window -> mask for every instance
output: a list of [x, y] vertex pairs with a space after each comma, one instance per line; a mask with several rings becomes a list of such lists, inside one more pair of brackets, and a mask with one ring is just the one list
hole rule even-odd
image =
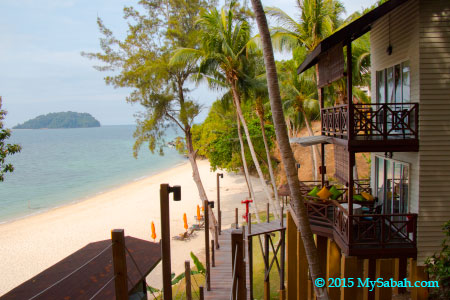
[[379, 203], [383, 203], [383, 210], [385, 214], [407, 214], [409, 211], [409, 171], [410, 169], [409, 164], [386, 158], [379, 156], [375, 156], [375, 165], [376, 195], [378, 198]]
[[376, 77], [377, 103], [393, 103], [397, 104], [408, 103], [410, 102], [410, 65], [409, 61], [405, 61], [392, 67], [381, 70], [376, 72]]

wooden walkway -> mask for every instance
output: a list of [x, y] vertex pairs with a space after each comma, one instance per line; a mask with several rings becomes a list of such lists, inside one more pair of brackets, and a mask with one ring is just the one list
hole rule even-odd
[[[228, 229], [226, 230], [222, 230], [221, 235], [218, 236], [220, 248], [215, 250], [215, 267], [211, 267], [211, 291], [205, 291], [205, 299], [225, 299], [229, 300], [231, 295], [232, 281], [232, 265], [231, 242], [231, 233], [233, 229]], [[251, 236], [264, 233], [268, 233], [281, 230], [280, 221], [276, 220], [269, 223], [251, 224]], [[249, 294], [249, 281], [248, 249], [246, 241], [245, 244], [245, 254], [246, 272], [247, 298], [250, 299]], [[247, 239], [248, 231], [246, 226], [245, 231], [245, 239]]]

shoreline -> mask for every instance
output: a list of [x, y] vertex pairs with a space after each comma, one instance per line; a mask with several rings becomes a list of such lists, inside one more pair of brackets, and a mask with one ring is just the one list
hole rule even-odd
[[37, 208], [38, 211], [27, 214], [14, 217], [4, 220], [0, 220], [0, 226], [29, 218], [38, 215], [50, 212], [56, 209], [62, 208], [80, 203], [82, 202], [91, 200], [91, 199], [104, 194], [126, 186], [132, 184], [132, 183], [141, 181], [178, 167], [182, 166], [189, 163], [189, 161], [185, 161], [176, 164], [172, 166], [165, 169], [151, 172], [147, 175], [141, 176], [137, 178], [127, 180], [122, 183], [116, 185], [112, 184], [108, 187], [99, 191], [93, 191], [87, 195], [73, 199], [66, 203], [59, 204], [55, 206], [48, 207], [42, 208]]
[[[191, 165], [187, 162], [180, 165], [166, 169], [154, 175], [119, 186], [111, 190], [92, 197], [11, 222], [0, 224], [0, 256], [4, 259], [0, 260], [0, 296], [76, 251], [90, 243], [110, 238], [110, 230], [122, 227], [127, 235], [151, 241], [151, 222], [154, 221], [157, 235], [156, 242], [160, 240], [159, 184], [164, 183], [182, 186], [182, 200], [177, 202], [170, 200], [170, 215], [171, 237], [183, 232], [183, 214], [187, 213], [189, 226], [194, 223], [197, 205], [201, 205], [197, 188], [192, 178]], [[243, 175], [226, 173], [221, 182], [221, 198], [222, 224], [225, 229], [234, 221], [234, 208], [244, 209], [240, 203], [247, 195], [247, 188]], [[184, 261], [190, 258], [189, 252], [197, 254], [204, 252], [204, 242], [202, 230], [188, 242], [171, 240], [172, 248], [172, 269], [177, 275], [184, 270]], [[209, 161], [199, 160], [198, 165], [205, 190], [210, 201], [216, 200], [216, 172], [210, 172]], [[160, 286], [161, 278], [161, 263], [147, 277], [149, 285]], [[257, 194], [257, 199], [265, 199], [257, 178], [252, 178]]]

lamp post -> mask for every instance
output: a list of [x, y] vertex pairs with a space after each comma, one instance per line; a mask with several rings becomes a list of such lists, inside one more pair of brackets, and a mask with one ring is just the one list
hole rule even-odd
[[161, 223], [161, 254], [162, 262], [163, 296], [163, 300], [172, 300], [171, 277], [171, 264], [170, 241], [170, 228], [169, 205], [169, 194], [173, 192], [173, 197], [174, 201], [181, 201], [181, 186], [169, 186], [169, 184], [160, 184], [160, 201]]
[[218, 215], [217, 213], [218, 219], [218, 228], [219, 236], [221, 233], [221, 218], [220, 201], [220, 186], [219, 177], [222, 178], [223, 178], [223, 173], [217, 173], [217, 209]]

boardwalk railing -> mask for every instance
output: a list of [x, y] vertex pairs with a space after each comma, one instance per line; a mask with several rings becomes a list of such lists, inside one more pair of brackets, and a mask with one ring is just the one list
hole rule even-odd
[[246, 272], [244, 260], [244, 248], [243, 229], [237, 229], [232, 231], [231, 235], [232, 263], [232, 285], [230, 299], [233, 300], [239, 300], [246, 299]]

